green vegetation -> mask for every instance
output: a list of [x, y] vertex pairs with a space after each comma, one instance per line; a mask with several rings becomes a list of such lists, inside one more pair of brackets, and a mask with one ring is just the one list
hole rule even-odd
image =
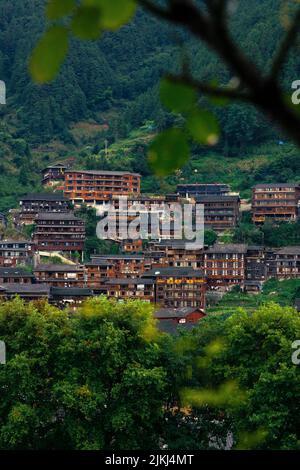
[[248, 312], [252, 312], [257, 308], [271, 302], [273, 302], [283, 306], [293, 306], [295, 302], [295, 299], [300, 297], [300, 279], [292, 279], [282, 280], [270, 279], [264, 284], [262, 292], [255, 295], [242, 292], [238, 287], [233, 289], [231, 292], [226, 293], [216, 305], [210, 305], [207, 309], [207, 314], [216, 314], [220, 315], [225, 314], [232, 314], [237, 309], [241, 307]]
[[99, 219], [97, 216], [96, 209], [87, 206], [83, 206], [79, 209], [75, 211], [76, 215], [85, 221], [86, 225], [86, 236], [84, 252], [84, 257], [85, 261], [89, 260], [91, 255], [96, 254], [118, 254], [120, 250], [120, 245], [116, 242], [109, 240], [102, 240], [97, 237], [96, 233], [96, 229]]
[[[16, 0], [13, 11], [9, 0], [2, 0], [0, 7], [0, 77], [7, 83], [8, 105], [0, 108], [1, 127], [0, 178], [0, 212], [17, 206], [19, 197], [23, 194], [40, 189], [40, 170], [53, 161], [67, 161], [75, 167], [139, 171], [143, 176], [143, 191], [160, 193], [174, 190], [178, 182], [209, 182], [222, 181], [231, 185], [234, 190], [240, 190], [243, 197], [249, 198], [251, 185], [259, 182], [298, 181], [300, 176], [298, 151], [290, 144], [277, 145], [283, 138], [251, 108], [236, 104], [219, 108], [217, 112], [223, 131], [221, 140], [212, 150], [198, 143], [192, 146], [192, 158], [183, 169], [163, 180], [153, 176], [147, 162], [146, 151], [149, 143], [157, 132], [173, 124], [181, 125], [182, 119], [169, 112], [160, 102], [158, 81], [164, 71], [176, 70], [181, 52], [168, 26], [139, 11], [130, 24], [113, 33], [106, 32], [99, 41], [72, 40], [69, 56], [56, 80], [44, 86], [32, 84], [28, 74], [27, 65], [30, 52], [44, 29], [43, 0]], [[232, 17], [232, 29], [241, 46], [263, 67], [268, 65], [270, 52], [274, 50], [282, 31], [279, 19], [280, 0], [264, 0], [260, 3], [240, 0], [238, 12]], [[231, 76], [208, 50], [183, 36], [191, 53], [192, 69], [207, 80], [216, 78], [225, 84]], [[294, 79], [298, 64], [296, 55], [287, 62], [284, 80], [288, 88]], [[256, 47], [261, 41], [265, 44], [264, 48]]]
[[19, 299], [0, 304], [0, 338], [7, 346], [7, 363], [0, 366], [0, 388], [7, 390], [0, 401], [0, 449], [39, 449], [110, 450], [159, 449], [163, 442], [169, 449], [186, 450], [219, 448], [225, 445], [228, 435], [232, 435], [234, 448], [299, 449], [299, 372], [291, 360], [292, 342], [300, 336], [300, 316], [292, 309], [271, 303], [260, 308], [250, 315], [241, 310], [232, 315], [206, 317], [192, 332], [175, 337], [158, 333], [153, 316], [153, 307], [147, 303], [132, 301], [120, 304], [101, 297], [88, 300], [75, 314], [59, 310], [41, 300], [26, 305]]
[[292, 363], [292, 344], [300, 333], [300, 316], [291, 308], [278, 306], [272, 302], [248, 314], [242, 309], [228, 317], [213, 317], [203, 321], [193, 334], [189, 344], [181, 342], [182, 347], [189, 351], [182, 356], [188, 355], [193, 363], [189, 385], [181, 391], [184, 403], [192, 405], [198, 410], [200, 423], [208, 409], [215, 411], [216, 421], [222, 424], [222, 416], [229, 420], [227, 431], [231, 430], [235, 448], [240, 449], [299, 449], [299, 432], [298, 428], [299, 412], [298, 400], [300, 396], [300, 376], [297, 366]]
[[267, 220], [262, 226], [254, 226], [251, 221], [251, 213], [245, 213], [238, 227], [233, 232], [231, 237], [233, 242], [252, 244], [259, 244], [271, 247], [279, 247], [291, 245], [300, 245], [300, 221], [292, 223], [286, 222], [275, 222], [271, 220]]

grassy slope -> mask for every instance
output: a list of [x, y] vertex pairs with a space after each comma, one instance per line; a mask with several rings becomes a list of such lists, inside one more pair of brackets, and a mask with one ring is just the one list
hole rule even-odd
[[237, 292], [228, 292], [217, 305], [208, 307], [206, 312], [209, 314], [221, 314], [232, 313], [239, 308], [243, 308], [250, 313], [256, 310], [259, 306], [268, 302], [275, 302], [284, 306], [293, 306], [296, 298], [300, 296], [300, 279], [291, 279], [283, 281], [272, 280], [266, 282], [262, 293], [255, 295]]

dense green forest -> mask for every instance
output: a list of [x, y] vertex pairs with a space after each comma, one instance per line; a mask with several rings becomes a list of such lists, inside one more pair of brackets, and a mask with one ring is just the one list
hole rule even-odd
[[[16, 204], [18, 196], [39, 187], [39, 171], [50, 162], [70, 158], [75, 166], [89, 168], [127, 169], [140, 172], [144, 176], [143, 191], [159, 191], [173, 190], [178, 181], [227, 181], [236, 190], [241, 190], [243, 196], [249, 197], [251, 187], [255, 182], [270, 181], [296, 181], [300, 175], [298, 151], [255, 110], [244, 105], [234, 104], [216, 108], [223, 131], [219, 144], [212, 150], [194, 144], [192, 160], [182, 171], [161, 182], [152, 176], [146, 161], [146, 147], [154, 134], [178, 118], [168, 113], [159, 102], [159, 78], [166, 72], [178, 67], [183, 54], [188, 55], [195, 74], [207, 80], [215, 79], [226, 85], [233, 75], [221, 65], [219, 60], [203, 46], [197, 44], [184, 32], [173, 28], [139, 11], [133, 21], [116, 33], [105, 33], [99, 41], [73, 41], [68, 59], [57, 79], [51, 84], [41, 86], [31, 83], [27, 68], [30, 52], [44, 29], [44, 0], [2, 0], [0, 6], [0, 77], [7, 85], [7, 105], [0, 107], [1, 142], [0, 153], [0, 210], [6, 210]], [[278, 0], [241, 1], [231, 19], [232, 32], [242, 47], [265, 71], [283, 32], [282, 2]], [[287, 63], [283, 78], [287, 91], [298, 77], [299, 62], [297, 53]], [[104, 153], [105, 144], [110, 149]]]

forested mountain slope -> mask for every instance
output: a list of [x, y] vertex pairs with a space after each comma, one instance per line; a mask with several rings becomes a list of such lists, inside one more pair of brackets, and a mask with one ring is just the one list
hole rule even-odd
[[[161, 188], [161, 183], [152, 181], [145, 160], [145, 150], [148, 140], [156, 130], [166, 126], [173, 119], [161, 106], [158, 97], [158, 84], [160, 76], [167, 70], [176, 68], [183, 50], [180, 44], [185, 43], [184, 49], [190, 51], [192, 66], [196, 74], [207, 80], [216, 78], [222, 83], [227, 83], [233, 75], [221, 65], [217, 58], [182, 31], [174, 29], [139, 11], [133, 22], [115, 33], [105, 34], [99, 42], [85, 42], [74, 40], [67, 61], [55, 82], [45, 86], [39, 86], [32, 83], [27, 70], [28, 57], [36, 41], [45, 27], [43, 11], [45, 0], [0, 0], [0, 79], [6, 80], [8, 101], [7, 106], [0, 106], [1, 122], [0, 179], [5, 185], [0, 185], [1, 209], [7, 208], [11, 200], [9, 192], [13, 186], [16, 195], [36, 186], [38, 179], [38, 170], [50, 161], [72, 156], [76, 158], [78, 165], [94, 168], [103, 166], [132, 169], [143, 173], [150, 181], [149, 187]], [[300, 177], [299, 169], [290, 166], [298, 152], [290, 148], [273, 149], [283, 137], [254, 110], [238, 103], [217, 110], [223, 129], [223, 136], [213, 154], [202, 147], [194, 147], [192, 163], [183, 171], [181, 177], [185, 179], [212, 179], [215, 166], [218, 156], [240, 160], [246, 157], [251, 159], [257, 145], [263, 146], [255, 157], [260, 162], [254, 171], [263, 174], [265, 179], [273, 179], [272, 173], [273, 158], [280, 161], [279, 167], [285, 166], [284, 180]], [[239, 0], [231, 21], [232, 32], [243, 48], [266, 70], [283, 31], [282, 20], [282, 0]], [[298, 78], [299, 54], [293, 54], [287, 65], [284, 79], [288, 90], [292, 81]], [[246, 191], [251, 183], [259, 178], [255, 176], [250, 180], [248, 176], [254, 172], [249, 162], [245, 167], [244, 181], [232, 181], [234, 186], [241, 182]], [[142, 126], [141, 139], [135, 138], [129, 148], [122, 149], [122, 145]], [[103, 150], [106, 140], [109, 145], [118, 145], [111, 158], [104, 157]], [[171, 177], [167, 184], [175, 185], [177, 179]], [[222, 177], [216, 172], [215, 179]], [[286, 153], [290, 156], [284, 161]]]

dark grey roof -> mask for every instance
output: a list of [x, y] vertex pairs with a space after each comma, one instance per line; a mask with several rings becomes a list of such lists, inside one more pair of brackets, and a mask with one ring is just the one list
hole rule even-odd
[[276, 254], [283, 255], [300, 255], [300, 246], [288, 246], [280, 249], [276, 249], [275, 252]]
[[140, 278], [110, 278], [104, 283], [107, 285], [153, 285], [154, 281], [150, 279]]
[[50, 289], [48, 285], [46, 284], [4, 284], [6, 285], [1, 285], [0, 290], [10, 295], [16, 294], [17, 295], [39, 295], [48, 296], [49, 294]]
[[23, 277], [34, 278], [34, 275], [31, 273], [23, 269], [1, 267], [0, 270], [0, 276], [3, 277]]
[[113, 263], [104, 259], [99, 259], [95, 258], [90, 261], [85, 263], [85, 266], [112, 266], [113, 264]]
[[73, 297], [78, 296], [78, 297], [82, 296], [83, 297], [89, 297], [93, 296], [93, 292], [91, 289], [87, 288], [73, 288], [65, 287], [67, 288], [57, 287], [51, 287], [50, 290], [51, 296], [58, 296]]
[[[185, 318], [190, 314], [191, 314], [196, 311], [200, 311], [200, 309], [196, 308], [188, 307], [184, 307], [182, 308], [175, 309], [169, 308], [162, 308], [155, 312], [154, 314], [155, 318], [159, 319], [164, 318], [174, 319], [177, 318]], [[201, 313], [203, 313], [204, 315], [204, 313], [201, 309]]]
[[296, 298], [298, 299], [295, 299], [295, 307], [300, 313], [300, 298]]
[[77, 217], [72, 213], [62, 213], [52, 212], [48, 212], [46, 213], [40, 213], [36, 216], [36, 220], [75, 220], [79, 221], [83, 219], [81, 219]]
[[198, 187], [205, 188], [216, 187], [220, 187], [229, 188], [229, 185], [225, 183], [189, 183], [185, 184], [183, 183], [177, 185], [177, 188], [191, 187], [192, 188]]
[[248, 251], [254, 251], [265, 250], [265, 246], [261, 245], [249, 245], [247, 248]]
[[198, 277], [200, 278], [204, 277], [203, 271], [194, 269], [191, 267], [160, 267], [158, 268], [154, 268], [148, 271], [146, 271], [143, 275], [143, 277], [150, 277], [154, 278], [159, 277]]
[[211, 247], [204, 252], [212, 254], [215, 253], [225, 254], [228, 253], [238, 253], [242, 254], [247, 252], [247, 245], [245, 244], [216, 244]]
[[294, 188], [299, 187], [299, 183], [268, 183], [264, 184], [258, 184], [253, 187], [259, 189], [272, 188], [290, 188], [288, 187]]
[[135, 260], [135, 259], [140, 260], [144, 258], [144, 255], [140, 254], [109, 254], [105, 255], [92, 255], [91, 258], [92, 261], [97, 260], [132, 260], [130, 259]]
[[201, 195], [196, 197], [196, 202], [200, 203], [211, 202], [239, 202], [240, 200], [240, 196], [238, 195], [224, 195], [220, 194], [222, 195]]
[[7, 239], [9, 240], [0, 240], [0, 247], [1, 245], [20, 244], [24, 244], [33, 245], [33, 243], [32, 241], [24, 240], [13, 240]]
[[167, 240], [163, 240], [155, 242], [151, 242], [149, 246], [154, 245], [161, 247], [166, 247], [183, 249], [187, 246], [186, 245], [191, 243], [190, 241], [182, 239], [169, 239]]
[[106, 171], [86, 170], [69, 170], [65, 173], [67, 173], [88, 174], [98, 176], [105, 175], [112, 176], [116, 175], [117, 176], [131, 175], [140, 177], [141, 175], [137, 173], [133, 173], [128, 171]]
[[79, 272], [83, 270], [83, 266], [74, 265], [62, 264], [44, 264], [46, 265], [41, 265], [37, 266], [34, 270], [36, 272]]
[[33, 194], [28, 194], [20, 198], [21, 201], [67, 201], [67, 200], [62, 193], [31, 193]]

